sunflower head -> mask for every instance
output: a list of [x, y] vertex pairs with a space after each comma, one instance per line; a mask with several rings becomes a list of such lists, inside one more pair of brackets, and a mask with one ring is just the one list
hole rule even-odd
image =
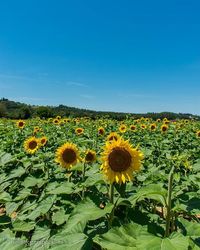
[[146, 125], [145, 124], [141, 124], [140, 128], [141, 126], [141, 129], [145, 130], [143, 129], [146, 129]]
[[96, 152], [92, 150], [87, 150], [85, 156], [85, 162], [90, 163], [94, 162], [96, 159]]
[[99, 135], [103, 136], [105, 133], [105, 129], [103, 127], [99, 127], [98, 130], [98, 135]]
[[53, 118], [53, 122], [55, 125], [59, 125], [60, 124], [60, 120], [56, 118], [54, 120]]
[[136, 126], [134, 125], [130, 125], [130, 129], [131, 131], [135, 131], [136, 130]]
[[79, 135], [83, 134], [84, 130], [83, 128], [76, 128], [75, 131], [76, 134]]
[[113, 140], [117, 141], [120, 137], [116, 132], [111, 132], [107, 137], [107, 141], [113, 141]]
[[65, 143], [57, 149], [56, 154], [55, 161], [61, 165], [63, 167], [68, 169], [72, 167], [71, 166], [75, 165], [79, 160], [79, 156], [77, 146], [71, 143]]
[[108, 181], [111, 183], [115, 182], [120, 184], [133, 179], [133, 172], [139, 170], [141, 166], [141, 161], [143, 158], [143, 154], [136, 148], [132, 148], [128, 141], [126, 141], [121, 138], [120, 137], [117, 141], [113, 140], [111, 143], [107, 142], [103, 152], [102, 155], [102, 160], [103, 162], [101, 168]]
[[20, 120], [16, 122], [17, 127], [21, 129], [23, 129], [25, 125], [25, 121], [21, 120]]
[[168, 129], [168, 125], [167, 124], [163, 124], [161, 127], [161, 131], [164, 132], [166, 132]]
[[41, 131], [42, 129], [37, 126], [35, 127], [34, 128], [33, 134], [34, 133], [35, 134]]
[[44, 137], [40, 138], [40, 143], [43, 147], [47, 142], [47, 137], [46, 136], [42, 136]]
[[197, 137], [200, 137], [200, 130], [196, 132]]
[[37, 151], [40, 146], [40, 140], [35, 137], [31, 137], [27, 139], [26, 139], [24, 143], [24, 148], [27, 153], [32, 154], [33, 154]]
[[153, 132], [156, 128], [156, 125], [157, 124], [153, 123], [150, 125], [150, 128]]
[[123, 125], [120, 125], [119, 130], [121, 133], [125, 133], [127, 128], [126, 129], [126, 125], [125, 124], [121, 124]]

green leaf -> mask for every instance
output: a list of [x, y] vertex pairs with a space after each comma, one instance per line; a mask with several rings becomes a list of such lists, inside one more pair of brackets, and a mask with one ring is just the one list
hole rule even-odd
[[137, 193], [131, 196], [130, 195], [129, 201], [131, 202], [134, 207], [137, 202], [138, 202], [145, 199], [150, 199], [155, 200], [162, 204], [164, 206], [166, 206], [166, 204], [167, 190], [166, 190], [158, 184], [150, 184], [150, 185], [140, 188]]
[[62, 207], [61, 209], [53, 214], [52, 219], [53, 223], [57, 224], [55, 225], [60, 225], [64, 223], [64, 222], [68, 220], [69, 216], [69, 214], [65, 214], [65, 211]]
[[13, 230], [16, 231], [28, 232], [34, 229], [35, 225], [35, 223], [33, 222], [28, 222], [22, 221], [18, 219], [17, 218], [14, 222], [13, 220], [12, 226], [13, 224]]
[[5, 152], [1, 152], [0, 155], [0, 166], [4, 166], [5, 165], [13, 160], [13, 156], [10, 154]]
[[[86, 235], [82, 233], [74, 233], [76, 234], [72, 234], [60, 235], [58, 234], [50, 238], [50, 249], [55, 250], [71, 249], [72, 250], [82, 250], [87, 240], [88, 239]], [[87, 249], [89, 250], [89, 248], [85, 248]]]
[[5, 192], [1, 192], [3, 193], [0, 193], [0, 203], [3, 203], [7, 202], [12, 201], [12, 198], [9, 193]]
[[11, 229], [7, 229], [5, 230], [1, 233], [0, 234], [0, 248], [3, 250], [20, 250], [24, 249], [26, 245], [26, 241], [18, 238], [18, 239], [15, 238], [13, 233], [9, 230]]
[[19, 167], [16, 169], [15, 169], [12, 171], [11, 172], [8, 176], [5, 181], [9, 181], [8, 180], [22, 176], [25, 172], [25, 169], [24, 168], [20, 166], [21, 167]]
[[35, 220], [38, 217], [42, 215], [44, 215], [49, 211], [53, 204], [56, 198], [56, 196], [55, 195], [51, 195], [41, 201], [35, 210], [31, 212], [31, 213], [27, 218], [31, 220]]
[[54, 185], [54, 188], [52, 184], [52, 186], [47, 186], [47, 194], [69, 194], [73, 193], [74, 189], [73, 190], [74, 184], [69, 182], [65, 182], [63, 183], [57, 183], [58, 186], [56, 188]]
[[175, 234], [169, 238], [165, 238], [163, 239], [156, 236], [147, 232], [147, 227], [134, 223], [133, 223], [117, 228], [113, 228], [104, 235], [94, 237], [94, 241], [102, 247], [108, 250], [125, 250], [123, 249], [130, 250], [170, 250], [187, 250], [189, 245], [188, 239], [180, 234]]
[[111, 212], [113, 207], [113, 205], [108, 205], [103, 209], [98, 208], [93, 201], [92, 201], [88, 198], [79, 203], [74, 209], [70, 215], [70, 216], [66, 224], [65, 228], [63, 232], [67, 233], [68, 232], [83, 232], [87, 222], [95, 220], [105, 216], [106, 214]]
[[50, 236], [50, 232], [51, 230], [46, 228], [38, 227], [37, 226], [32, 236], [30, 243], [31, 250], [40, 250], [49, 249], [49, 244], [48, 240]]

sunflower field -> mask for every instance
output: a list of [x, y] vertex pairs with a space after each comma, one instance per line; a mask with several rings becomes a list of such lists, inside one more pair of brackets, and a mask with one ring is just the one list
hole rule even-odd
[[88, 118], [63, 118], [59, 117], [46, 120], [36, 118], [28, 120], [18, 120], [0, 119], [0, 249], [5, 250], [20, 250], [24, 249], [41, 250], [49, 249], [58, 250], [68, 249], [73, 250], [83, 249], [88, 250], [92, 249], [97, 250], [103, 249], [114, 250], [196, 250], [200, 248], [200, 121], [184, 120], [170, 121], [166, 119], [154, 121], [148, 118], [134, 119], [129, 117], [122, 122], [106, 119], [92, 120]]

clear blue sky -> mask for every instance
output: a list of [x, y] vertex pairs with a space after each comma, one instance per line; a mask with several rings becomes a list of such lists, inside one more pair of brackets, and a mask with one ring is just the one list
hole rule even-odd
[[167, 111], [200, 114], [200, 0], [100, 0], [6, 0], [0, 2], [0, 98], [3, 97], [27, 103], [45, 105], [56, 105], [60, 104], [97, 110], [104, 110], [134, 112], [150, 112]]

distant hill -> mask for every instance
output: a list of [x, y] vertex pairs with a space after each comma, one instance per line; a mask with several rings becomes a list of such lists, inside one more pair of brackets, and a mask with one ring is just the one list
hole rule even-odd
[[9, 99], [2, 98], [0, 101], [0, 117], [4, 117], [14, 119], [26, 119], [34, 117], [47, 118], [51, 117], [55, 117], [59, 115], [62, 117], [89, 117], [93, 119], [104, 117], [118, 120], [122, 120], [128, 117], [140, 118], [141, 117], [149, 117], [155, 119], [162, 118], [166, 117], [171, 120], [178, 119], [195, 119], [200, 120], [200, 116], [195, 115], [191, 114], [175, 113], [170, 112], [152, 113], [136, 114], [130, 113], [114, 112], [110, 112], [94, 111], [85, 109], [81, 109], [73, 107], [69, 107], [64, 105], [54, 106], [42, 106], [28, 105], [23, 103], [7, 100]]

